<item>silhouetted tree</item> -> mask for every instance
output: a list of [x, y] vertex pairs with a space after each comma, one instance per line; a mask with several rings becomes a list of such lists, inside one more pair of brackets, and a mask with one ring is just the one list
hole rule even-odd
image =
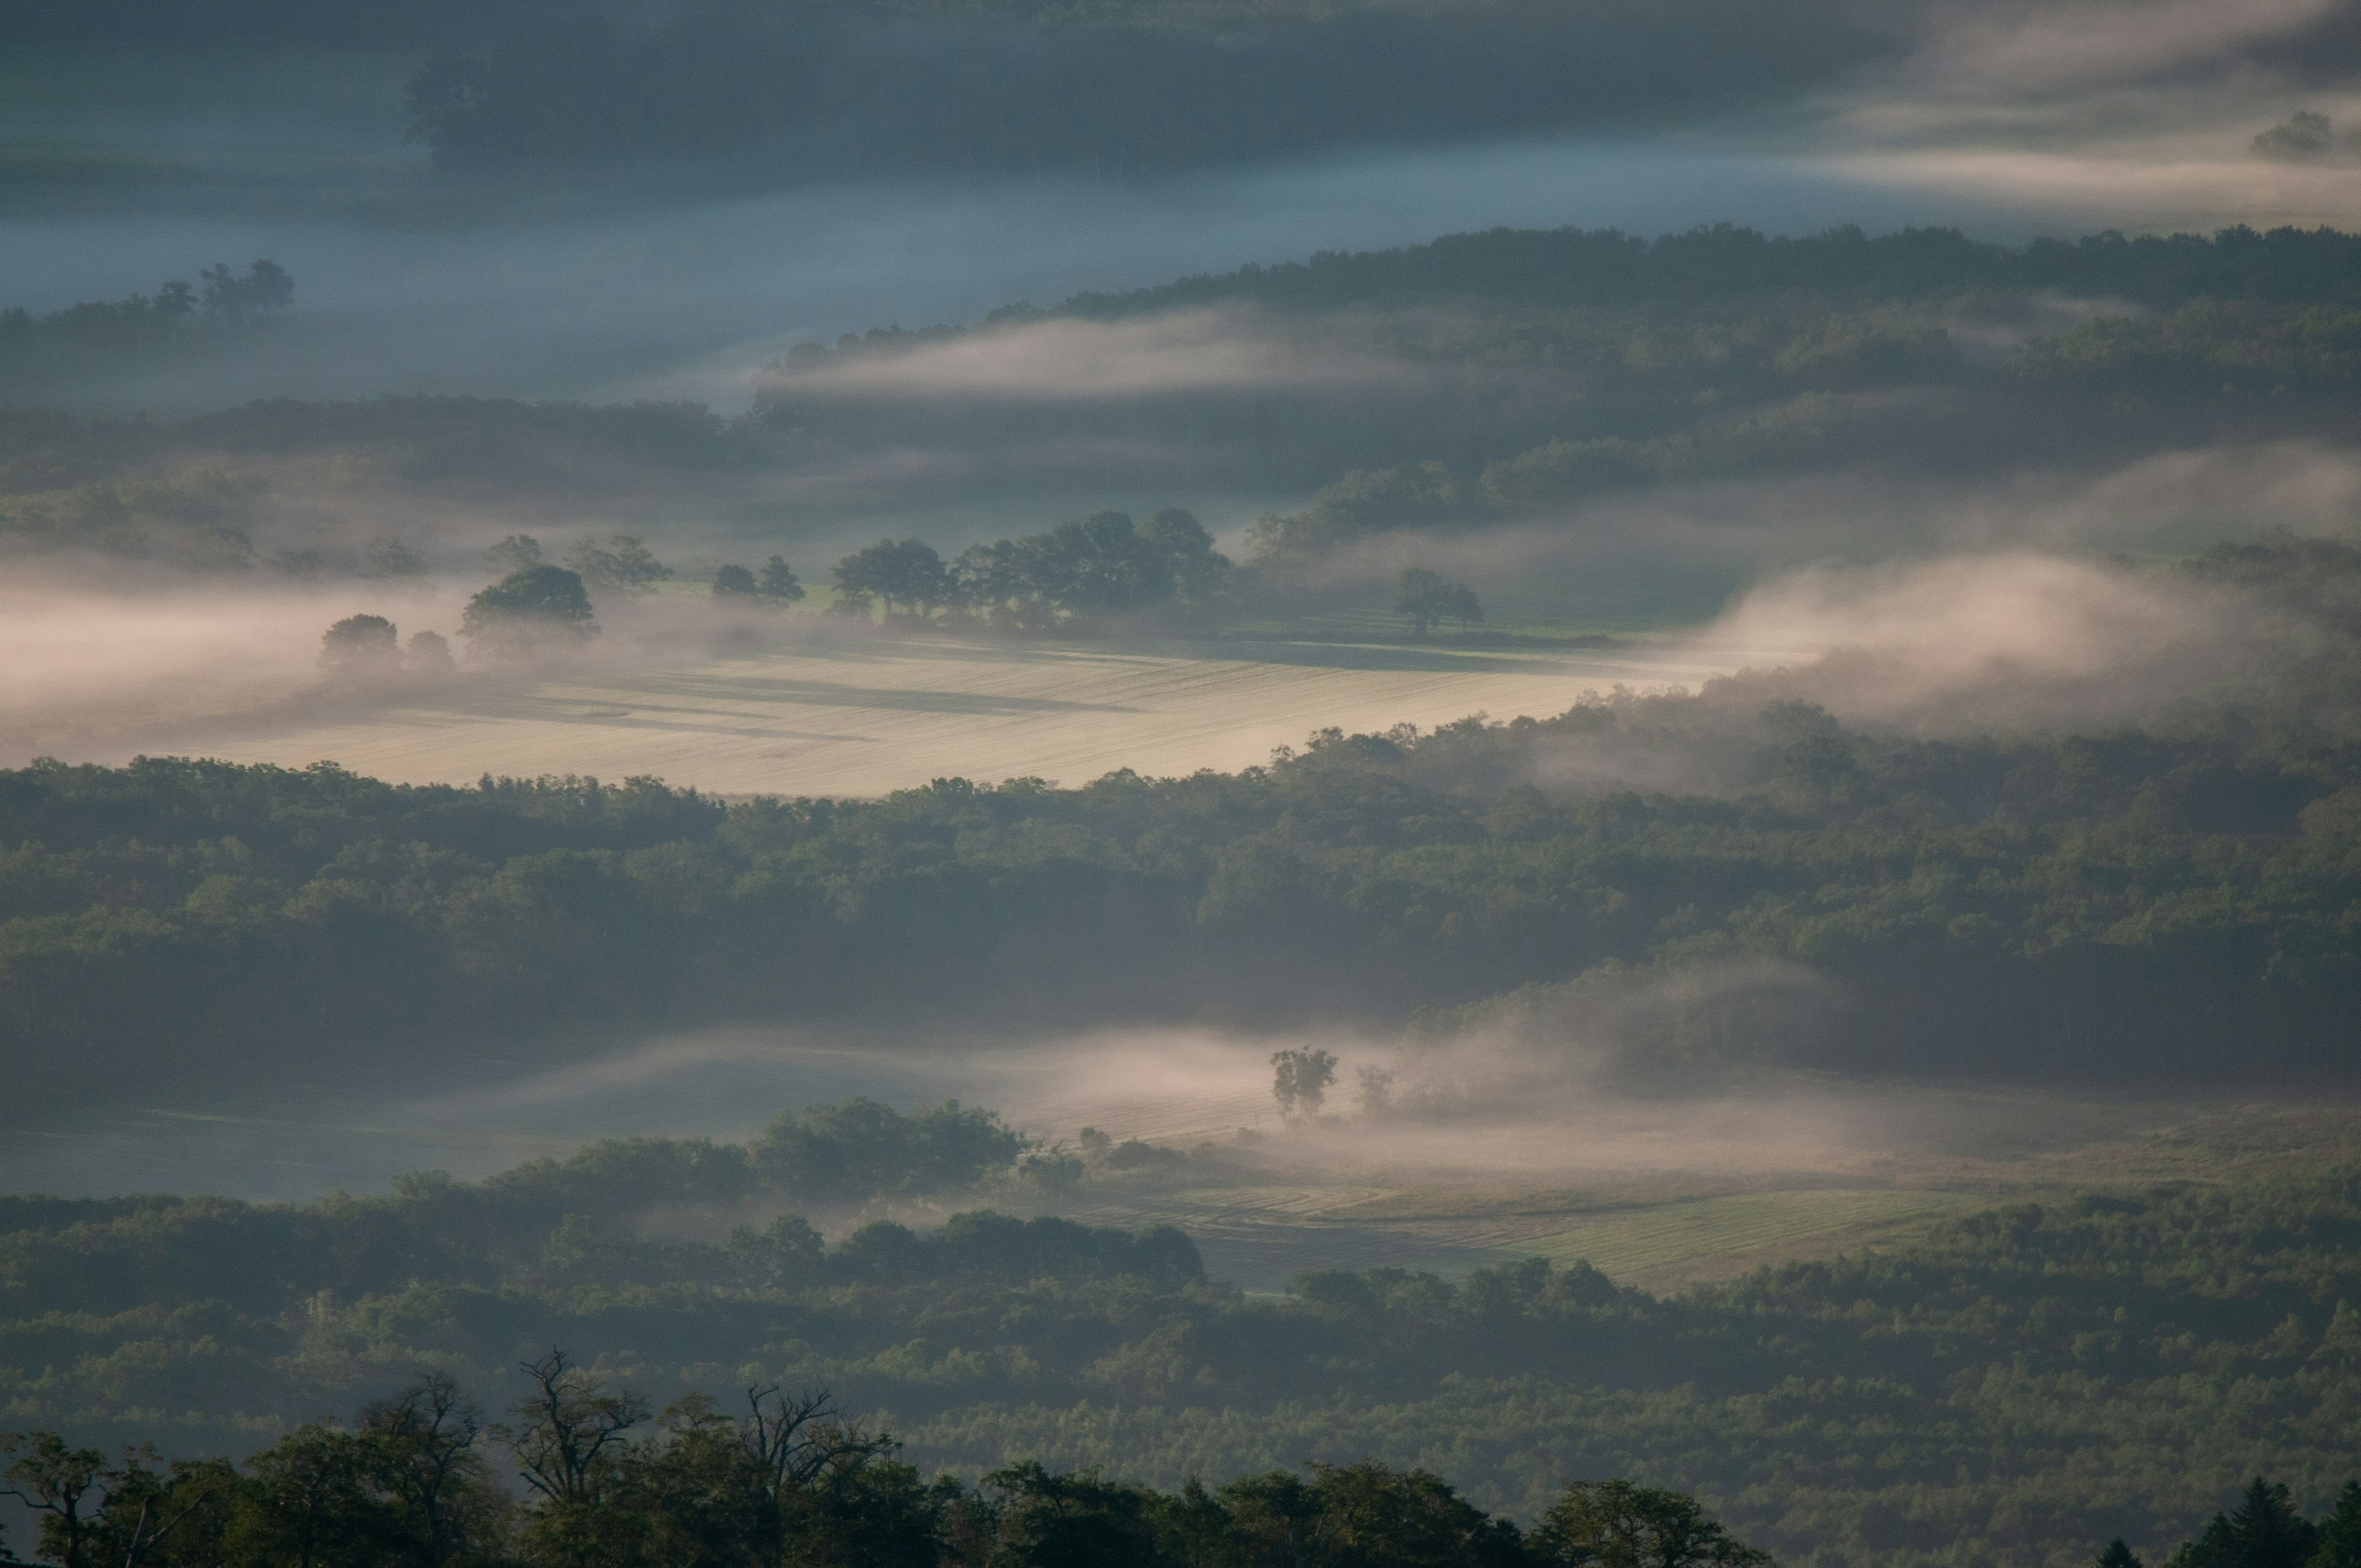
[[387, 1562], [400, 1551], [400, 1522], [377, 1488], [387, 1456], [372, 1438], [313, 1425], [303, 1426], [247, 1461], [254, 1482], [228, 1530], [239, 1562], [278, 1568], [346, 1568]]
[[1469, 625], [1482, 620], [1482, 612], [1476, 595], [1466, 585], [1453, 582], [1430, 570], [1418, 567], [1405, 567], [1397, 575], [1394, 610], [1409, 618], [1412, 639], [1422, 639], [1433, 624], [1447, 617]]
[[448, 674], [456, 667], [447, 641], [441, 634], [431, 630], [423, 630], [412, 634], [409, 641], [405, 663], [411, 673], [427, 675]]
[[1569, 1484], [1535, 1528], [1530, 1543], [1540, 1561], [1570, 1568], [1769, 1568], [1771, 1555], [1737, 1541], [1689, 1495], [1612, 1479]]
[[653, 592], [656, 583], [673, 577], [673, 569], [657, 561], [638, 536], [616, 534], [603, 546], [581, 541], [567, 550], [566, 560], [586, 582], [605, 589], [636, 595]]
[[1317, 1114], [1324, 1102], [1325, 1091], [1335, 1079], [1336, 1058], [1324, 1048], [1303, 1049], [1287, 1048], [1275, 1053], [1270, 1059], [1275, 1069], [1273, 1091], [1282, 1119], [1291, 1123]]
[[13, 1461], [0, 1475], [0, 1495], [11, 1496], [40, 1517], [40, 1554], [61, 1568], [140, 1568], [162, 1556], [167, 1543], [212, 1517], [218, 1523], [228, 1471], [217, 1462], [180, 1462], [164, 1471], [152, 1447], [128, 1448], [115, 1464], [95, 1450], [69, 1448], [56, 1432], [37, 1432], [0, 1440], [0, 1450]]
[[2335, 146], [2330, 117], [2314, 112], [2297, 111], [2287, 120], [2254, 137], [2251, 148], [2259, 156], [2283, 161], [2313, 161], [2328, 157]]
[[268, 259], [256, 259], [242, 277], [233, 273], [225, 263], [201, 270], [202, 290], [201, 305], [204, 314], [241, 322], [267, 311], [282, 309], [292, 303], [294, 281], [283, 269]]
[[521, 570], [476, 594], [465, 609], [460, 634], [470, 639], [472, 647], [488, 653], [512, 653], [550, 642], [578, 641], [598, 632], [581, 576], [560, 567], [543, 565]]
[[2317, 1546], [2306, 1568], [2361, 1568], [2361, 1481], [2348, 1480], [2339, 1492], [2334, 1508], [2317, 1526]]
[[609, 1461], [628, 1441], [627, 1433], [646, 1420], [647, 1408], [633, 1394], [610, 1388], [605, 1379], [572, 1363], [561, 1349], [554, 1347], [544, 1357], [520, 1365], [533, 1384], [533, 1392], [513, 1411], [517, 1423], [509, 1437], [521, 1475], [531, 1488], [553, 1503], [580, 1505], [597, 1502]]
[[511, 533], [483, 553], [484, 563], [490, 569], [509, 576], [543, 564], [543, 552], [536, 539], [528, 534]]
[[908, 539], [896, 543], [887, 539], [841, 560], [833, 574], [838, 603], [848, 609], [864, 610], [873, 600], [881, 605], [887, 619], [893, 618], [897, 605], [919, 617], [951, 600], [952, 582], [938, 552], [919, 540]]
[[759, 573], [756, 590], [762, 597], [782, 605], [799, 602], [806, 598], [806, 589], [781, 555], [773, 554]]
[[401, 667], [401, 652], [396, 625], [388, 619], [375, 614], [356, 614], [335, 622], [324, 634], [321, 664], [334, 679], [357, 679], [385, 674]]

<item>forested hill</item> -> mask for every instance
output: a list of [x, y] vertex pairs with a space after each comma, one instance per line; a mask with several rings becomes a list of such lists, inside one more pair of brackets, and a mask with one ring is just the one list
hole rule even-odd
[[[2212, 1189], [2123, 1191], [1991, 1209], [1874, 1255], [1766, 1271], [1673, 1299], [1623, 1288], [1588, 1266], [1512, 1260], [1455, 1280], [1395, 1269], [1306, 1275], [1284, 1299], [1249, 1298], [1203, 1275], [1187, 1239], [970, 1212], [932, 1231], [876, 1223], [826, 1244], [788, 1206], [992, 1170], [997, 1124], [971, 1113], [907, 1118], [855, 1103], [785, 1119], [749, 1147], [637, 1139], [468, 1185], [414, 1179], [392, 1195], [285, 1207], [197, 1199], [0, 1207], [0, 1398], [11, 1428], [47, 1427], [93, 1447], [132, 1433], [180, 1452], [263, 1449], [301, 1422], [391, 1395], [432, 1372], [498, 1417], [534, 1394], [517, 1365], [564, 1346], [660, 1455], [716, 1412], [692, 1403], [658, 1431], [648, 1413], [692, 1393], [743, 1409], [742, 1387], [831, 1388], [851, 1415], [890, 1423], [917, 1464], [976, 1473], [1027, 1461], [1172, 1487], [1321, 1461], [1426, 1465], [1482, 1507], [1533, 1522], [1571, 1478], [1624, 1475], [1699, 1493], [1747, 1539], [1798, 1566], [2083, 1568], [2116, 1535], [2156, 1563], [2261, 1472], [2290, 1483], [2291, 1508], [2322, 1513], [2356, 1474], [2349, 1431], [2361, 1377], [2361, 1176], [2349, 1169]], [[831, 1151], [881, 1131], [896, 1153], [851, 1186], [825, 1177]], [[2305, 1568], [2301, 1558], [2176, 1558], [2177, 1568]], [[608, 1498], [618, 1511], [651, 1493], [617, 1471]], [[724, 1231], [751, 1197], [783, 1217]], [[636, 1538], [621, 1510], [605, 1527], [619, 1544]], [[1162, 1563], [1148, 1552], [1082, 1563]], [[1404, 1559], [1337, 1557], [1335, 1568]]]
[[1910, 297], [1977, 290], [2049, 290], [2166, 309], [2195, 298], [2345, 301], [2361, 287], [2361, 237], [2333, 229], [2256, 231], [2242, 225], [2215, 233], [2129, 236], [2112, 230], [2072, 240], [2039, 238], [2020, 248], [1973, 239], [1956, 228], [1908, 228], [1872, 237], [1855, 225], [1794, 238], [1724, 223], [1649, 239], [1613, 229], [1494, 230], [1442, 236], [1427, 244], [1367, 252], [1323, 252], [1304, 260], [1255, 265], [1126, 292], [1077, 294], [1058, 307], [1061, 313], [1107, 316], [1235, 300], [1312, 308], [1472, 299], [1543, 305], [1708, 304], [1795, 291], [1820, 296]]
[[[1775, 676], [1720, 682], [1700, 696], [1585, 701], [1559, 718], [1373, 736], [1327, 734], [1267, 767], [1159, 782], [1120, 772], [1078, 788], [948, 780], [873, 801], [758, 799], [730, 806], [650, 781], [485, 781], [475, 788], [399, 788], [346, 773], [151, 759], [120, 769], [42, 764], [0, 776], [0, 1045], [16, 1067], [9, 1116], [41, 1116], [63, 1098], [170, 1092], [300, 1061], [307, 1073], [474, 1042], [730, 1018], [1006, 1015], [1042, 1023], [1149, 1017], [1392, 1018], [1532, 985], [1608, 985], [1733, 965], [1787, 975], [1828, 1002], [1767, 1028], [1754, 990], [1703, 992], [1698, 1014], [1626, 1047], [1631, 1070], [1696, 1080], [1745, 1062], [1926, 1073], [2211, 1080], [2349, 1074], [2361, 953], [2361, 754], [2353, 739], [2352, 551], [2290, 546], [2225, 551], [2206, 570], [2268, 581], [2317, 619], [2301, 663], [2214, 694], [2216, 718], [2166, 732], [1926, 740], [1848, 729]], [[1624, 766], [1687, 784], [1644, 794], [1618, 782]]]

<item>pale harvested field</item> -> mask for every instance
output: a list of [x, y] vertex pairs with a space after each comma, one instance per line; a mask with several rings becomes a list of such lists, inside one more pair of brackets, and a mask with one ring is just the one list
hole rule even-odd
[[172, 736], [171, 749], [244, 762], [302, 765], [324, 759], [368, 775], [410, 783], [465, 783], [485, 774], [585, 773], [609, 780], [641, 774], [728, 794], [869, 795], [956, 774], [981, 782], [1031, 775], [1074, 785], [1122, 767], [1152, 776], [1252, 765], [1323, 725], [1367, 731], [1407, 721], [1426, 728], [1483, 710], [1496, 718], [1561, 712], [1587, 690], [1695, 683], [1729, 666], [1642, 651], [1510, 652], [1301, 643], [1042, 646], [927, 639], [868, 638], [672, 665], [587, 669], [530, 683], [452, 682], [445, 690], [353, 715], [262, 722], [231, 716]]

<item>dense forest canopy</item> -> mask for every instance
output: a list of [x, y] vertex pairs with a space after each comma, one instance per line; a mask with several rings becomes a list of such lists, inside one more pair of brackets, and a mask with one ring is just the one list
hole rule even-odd
[[[1625, 1288], [1587, 1266], [1510, 1261], [1454, 1280], [1395, 1268], [1305, 1275], [1284, 1299], [1247, 1297], [1205, 1276], [1188, 1240], [971, 1210], [929, 1231], [878, 1221], [822, 1239], [794, 1207], [983, 1181], [1005, 1201], [1039, 1195], [994, 1118], [952, 1107], [908, 1117], [858, 1102], [784, 1118], [749, 1146], [634, 1139], [468, 1184], [420, 1177], [384, 1197], [264, 1207], [211, 1199], [13, 1200], [0, 1206], [0, 1388], [14, 1420], [96, 1444], [129, 1431], [184, 1452], [262, 1449], [329, 1407], [348, 1409], [438, 1372], [498, 1410], [534, 1395], [519, 1366], [562, 1344], [642, 1411], [700, 1392], [739, 1406], [738, 1387], [829, 1387], [852, 1419], [886, 1411], [911, 1460], [973, 1475], [1027, 1459], [1173, 1487], [1194, 1475], [1212, 1486], [1306, 1460], [1425, 1464], [1479, 1507], [1537, 1521], [1568, 1478], [1616, 1475], [1697, 1493], [1745, 1539], [1799, 1563], [2084, 1563], [2119, 1536], [2157, 1562], [2261, 1470], [2290, 1483], [2290, 1510], [2324, 1513], [2352, 1476], [2344, 1432], [2361, 1362], [2361, 1190], [2352, 1170], [2214, 1187], [2114, 1192], [1974, 1213], [1879, 1255], [1767, 1270], [1670, 1299]], [[865, 1150], [875, 1134], [898, 1151], [848, 1181], [828, 1152]]]
[[[2085, 238], [2009, 247], [1937, 229], [1785, 238], [1728, 225], [1646, 240], [1611, 231], [1488, 231], [1392, 251], [1325, 256], [1117, 296], [1080, 296], [1048, 313], [1013, 306], [972, 327], [885, 328], [795, 348], [756, 377], [752, 410], [731, 420], [688, 401], [594, 405], [414, 394], [330, 402], [276, 399], [169, 421], [21, 407], [0, 411], [0, 544], [15, 552], [79, 552], [203, 573], [286, 562], [317, 571], [321, 521], [310, 492], [429, 500], [429, 513], [469, 516], [489, 488], [577, 510], [620, 492], [653, 507], [691, 487], [733, 514], [795, 517], [764, 486], [853, 487], [891, 505], [983, 493], [1188, 493], [1209, 485], [1307, 498], [1257, 525], [1240, 561], [1290, 570], [1390, 531], [1466, 532], [1542, 519], [1653, 487], [1703, 487], [1834, 474], [1974, 484], [1995, 470], [2081, 473], [2185, 449], [2283, 440], [2342, 446], [2355, 396], [2361, 242], [2332, 229]], [[239, 352], [245, 327], [117, 341], [116, 318], [149, 323], [156, 302], [146, 299], [0, 324], [0, 383], [72, 351], [93, 376], [146, 354]], [[1174, 367], [1234, 357], [1301, 368], [1303, 383], [1173, 381]], [[1104, 359], [1135, 363], [1135, 378], [1110, 390], [1089, 372]], [[933, 379], [943, 355], [961, 355], [961, 378]], [[928, 539], [947, 558], [981, 539]], [[300, 311], [273, 324], [273, 338], [303, 331]]]

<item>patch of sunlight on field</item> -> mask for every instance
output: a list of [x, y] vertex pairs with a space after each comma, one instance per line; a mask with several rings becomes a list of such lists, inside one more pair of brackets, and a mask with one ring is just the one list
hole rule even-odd
[[1442, 1217], [1422, 1217], [1418, 1211], [1443, 1207], [1450, 1190], [1315, 1180], [1297, 1185], [1218, 1183], [1104, 1192], [1096, 1202], [1060, 1205], [1058, 1212], [1081, 1223], [1133, 1229], [1154, 1223], [1177, 1225], [1196, 1239], [1222, 1273], [1251, 1289], [1279, 1289], [1297, 1273], [1316, 1269], [1396, 1266], [1455, 1273], [1530, 1255], [1562, 1265], [1586, 1260], [1620, 1283], [1661, 1291], [1731, 1277], [1766, 1264], [1820, 1257], [1876, 1245], [1919, 1223], [1994, 1202], [1991, 1192], [1839, 1189], [1695, 1192], [1649, 1203], [1601, 1201], [1603, 1193], [1535, 1191], [1523, 1201]]
[[1323, 725], [1374, 731], [1404, 721], [1428, 728], [1482, 710], [1496, 718], [1561, 713], [1587, 690], [1694, 684], [1729, 666], [1641, 650], [1533, 653], [1297, 643], [1060, 645], [874, 638], [842, 644], [503, 686], [456, 683], [446, 695], [324, 721], [180, 736], [176, 749], [241, 762], [300, 765], [328, 759], [358, 773], [403, 783], [467, 783], [482, 774], [586, 773], [609, 779], [645, 774], [726, 794], [871, 795], [953, 774], [983, 782], [1033, 775], [1072, 785], [1126, 766], [1150, 776], [1251, 766]]
[[1658, 1289], [1730, 1276], [1766, 1263], [1827, 1255], [1858, 1246], [1901, 1226], [1991, 1202], [1990, 1198], [1965, 1193], [1917, 1190], [1803, 1190], [1762, 1191], [1700, 1197], [1599, 1215], [1567, 1229], [1510, 1244], [1510, 1250], [1565, 1264], [1586, 1260], [1619, 1282]]

